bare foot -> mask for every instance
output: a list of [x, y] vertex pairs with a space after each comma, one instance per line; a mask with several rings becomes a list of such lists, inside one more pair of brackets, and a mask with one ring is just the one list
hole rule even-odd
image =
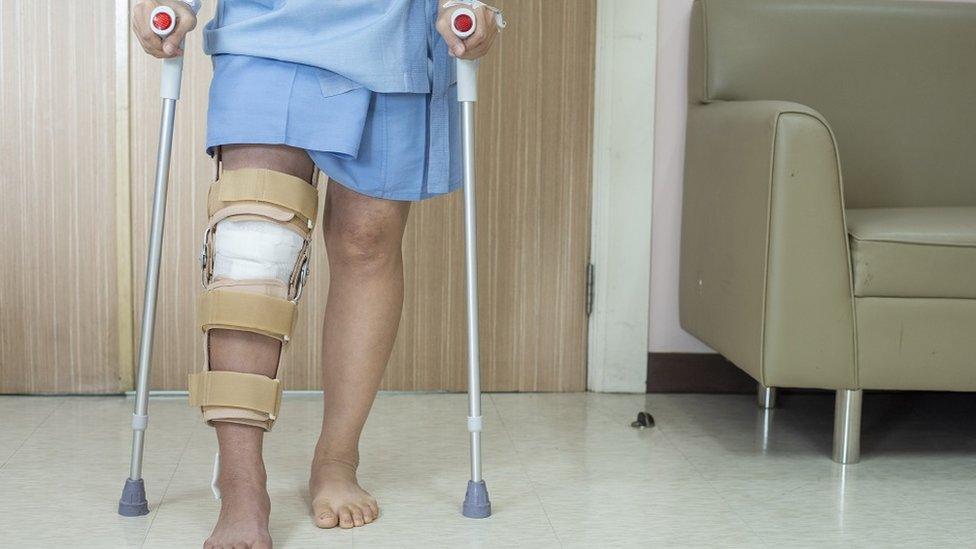
[[379, 517], [379, 509], [375, 499], [359, 486], [356, 475], [356, 466], [348, 462], [322, 456], [318, 452], [313, 460], [309, 489], [312, 500], [312, 510], [315, 524], [321, 528], [333, 528], [337, 526], [345, 529], [364, 526]]
[[268, 527], [271, 504], [266, 488], [266, 475], [263, 465], [242, 468], [238, 467], [231, 471], [225, 468], [220, 473], [219, 484], [221, 495], [221, 509], [218, 521], [210, 537], [204, 542], [204, 549], [272, 549], [272, 541]]

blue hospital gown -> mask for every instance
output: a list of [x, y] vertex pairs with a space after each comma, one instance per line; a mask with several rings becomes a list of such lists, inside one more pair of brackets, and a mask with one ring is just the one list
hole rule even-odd
[[318, 167], [337, 182], [368, 196], [397, 200], [419, 200], [447, 193], [461, 186], [459, 130], [454, 63], [435, 28], [437, 4], [436, 0], [221, 0], [214, 19], [204, 28], [204, 50], [212, 56], [214, 69], [208, 114], [207, 149], [234, 143], [284, 144], [306, 149]]

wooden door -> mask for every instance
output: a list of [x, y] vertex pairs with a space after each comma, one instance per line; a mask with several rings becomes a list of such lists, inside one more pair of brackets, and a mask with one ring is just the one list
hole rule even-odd
[[[0, 157], [0, 393], [118, 392], [120, 385], [118, 323], [117, 275], [116, 163], [115, 100], [114, 5], [110, 2], [67, 2], [51, 0], [0, 0]], [[61, 17], [51, 17], [56, 8]]]

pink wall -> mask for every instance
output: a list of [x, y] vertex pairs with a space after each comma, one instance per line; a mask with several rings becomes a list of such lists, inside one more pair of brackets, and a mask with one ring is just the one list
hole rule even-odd
[[678, 317], [678, 274], [685, 129], [685, 120], [687, 112], [687, 66], [690, 16], [692, 0], [660, 0], [659, 5], [659, 19], [656, 101], [656, 111], [652, 227], [652, 241], [649, 348], [651, 352], [709, 352], [708, 348], [680, 328]]
[[[653, 199], [649, 348], [651, 352], [709, 352], [708, 348], [680, 328], [678, 317], [678, 285], [680, 229], [684, 151], [687, 83], [688, 35], [692, 0], [659, 0], [658, 52]], [[975, 4], [976, 0], [955, 0]]]

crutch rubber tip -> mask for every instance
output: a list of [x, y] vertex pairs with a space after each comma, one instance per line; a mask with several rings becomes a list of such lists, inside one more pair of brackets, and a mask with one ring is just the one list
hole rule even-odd
[[463, 503], [462, 514], [468, 518], [488, 518], [491, 514], [491, 505], [485, 481], [475, 482], [468, 480], [466, 495]]
[[149, 513], [148, 503], [146, 497], [144, 479], [133, 480], [127, 478], [122, 493], [119, 503], [118, 514], [127, 517], [143, 516]]

